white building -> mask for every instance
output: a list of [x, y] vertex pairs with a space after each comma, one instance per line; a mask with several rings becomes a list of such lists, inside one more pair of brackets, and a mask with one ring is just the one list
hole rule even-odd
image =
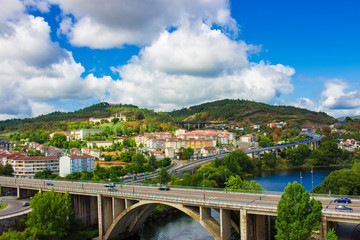
[[183, 129], [179, 129], [175, 131], [175, 135], [176, 137], [184, 134], [188, 131]]
[[111, 141], [90, 141], [88, 142], [87, 143], [87, 147], [90, 148], [94, 148], [95, 146], [100, 147], [105, 147], [103, 148], [109, 147], [115, 144]]
[[65, 177], [66, 175], [71, 174], [75, 172], [79, 172], [86, 171], [92, 172], [94, 169], [94, 157], [89, 155], [83, 154], [85, 155], [76, 155], [64, 156], [60, 158], [59, 164], [60, 170], [59, 172], [61, 177]]
[[87, 136], [92, 135], [99, 134], [103, 131], [100, 129], [82, 129], [80, 130], [75, 130], [71, 131], [70, 135], [72, 137], [70, 138], [82, 140]]

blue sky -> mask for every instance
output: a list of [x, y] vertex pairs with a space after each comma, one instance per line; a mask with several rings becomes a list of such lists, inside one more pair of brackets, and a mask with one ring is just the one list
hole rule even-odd
[[323, 111], [334, 117], [360, 115], [360, 60], [359, 55], [360, 23], [358, 14], [360, 5], [357, 1], [291, 1], [163, 0], [1, 0], [0, 7], [0, 99], [3, 103], [0, 107], [0, 119], [31, 117], [55, 111], [66, 111], [75, 110], [102, 101], [132, 104], [161, 111], [169, 111], [209, 101], [227, 98], [236, 99], [247, 99], [272, 104], [291, 105], [317, 111]]

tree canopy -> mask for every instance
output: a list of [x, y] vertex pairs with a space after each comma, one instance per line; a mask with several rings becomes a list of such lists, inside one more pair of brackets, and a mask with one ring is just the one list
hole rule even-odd
[[289, 183], [285, 189], [277, 206], [277, 217], [275, 223], [275, 225], [277, 232], [275, 239], [280, 240], [303, 240], [308, 239], [311, 235], [313, 230], [318, 229], [321, 221], [322, 205], [320, 201], [313, 199], [310, 200], [310, 194], [305, 189], [305, 188], [295, 181], [293, 184]]

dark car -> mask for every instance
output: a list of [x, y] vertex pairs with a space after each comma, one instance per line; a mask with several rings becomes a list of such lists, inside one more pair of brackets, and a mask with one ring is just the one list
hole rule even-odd
[[344, 205], [338, 205], [334, 208], [338, 211], [346, 211], [351, 212], [354, 210], [352, 208], [348, 207], [347, 207]]
[[337, 198], [339, 199], [335, 199], [334, 202], [339, 203], [351, 203], [351, 199], [347, 198]]
[[113, 192], [117, 192], [118, 190], [114, 188], [110, 187], [108, 190], [108, 191]]
[[54, 186], [55, 185], [51, 182], [47, 182], [46, 185], [50, 186]]
[[167, 186], [161, 186], [157, 189], [165, 191], [169, 191], [171, 189]]
[[23, 204], [23, 208], [24, 207], [30, 206], [30, 203], [28, 202], [24, 202]]

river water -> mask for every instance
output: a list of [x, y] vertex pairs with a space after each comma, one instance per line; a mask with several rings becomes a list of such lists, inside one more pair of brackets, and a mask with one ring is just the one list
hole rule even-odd
[[[187, 215], [179, 212], [178, 214], [166, 217], [150, 223], [145, 223], [143, 228], [136, 237], [136, 239], [147, 240], [189, 240], [187, 239], [196, 240], [210, 240], [214, 238], [196, 221]], [[296, 181], [301, 184], [309, 191], [314, 187], [322, 182], [327, 175], [332, 171], [341, 169], [337, 167], [328, 168], [313, 168], [313, 173], [311, 168], [295, 169], [280, 170], [272, 172], [264, 172], [256, 176], [252, 179], [261, 184], [262, 188], [268, 191], [277, 191], [275, 192], [283, 191], [287, 184], [290, 182]], [[347, 239], [348, 232], [352, 230], [354, 225], [342, 224], [339, 228], [339, 233], [343, 236], [339, 239]], [[212, 211], [212, 216], [218, 221], [219, 215], [216, 211]]]

